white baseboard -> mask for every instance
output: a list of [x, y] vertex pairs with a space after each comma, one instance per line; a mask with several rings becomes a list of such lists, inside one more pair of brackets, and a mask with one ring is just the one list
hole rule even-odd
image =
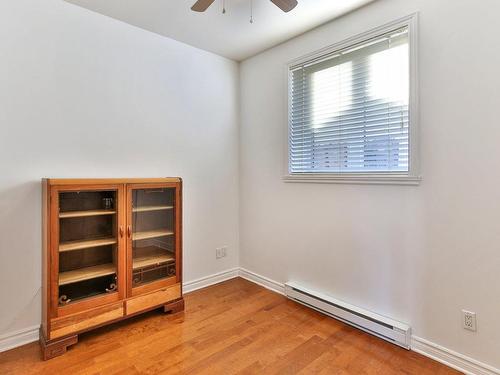
[[500, 375], [500, 370], [485, 364], [461, 354], [416, 336], [412, 336], [411, 350], [433, 359], [450, 367], [470, 375]]
[[[40, 326], [34, 326], [6, 334], [0, 336], [0, 352], [3, 352], [39, 340], [39, 330]], [[183, 283], [183, 292], [187, 293], [225, 281], [239, 276], [239, 267], [234, 268], [211, 275], [194, 280]]]
[[39, 330], [40, 326], [33, 326], [28, 328], [27, 328], [13, 332], [0, 336], [0, 352], [3, 352], [32, 342], [38, 341], [39, 337]]
[[[411, 349], [416, 352], [457, 370], [470, 375], [500, 375], [500, 370], [456, 352], [438, 345], [416, 336], [412, 336]], [[278, 282], [243, 268], [239, 269], [239, 276], [247, 280], [255, 283], [280, 294], [284, 294], [284, 284]]]
[[183, 293], [187, 293], [203, 288], [234, 278], [239, 276], [239, 266], [231, 269], [207, 276], [194, 280], [183, 283]]
[[[475, 375], [500, 375], [500, 370], [456, 352], [416, 336], [412, 336], [411, 350], [437, 361], [466, 374]], [[284, 295], [284, 284], [268, 278], [246, 269], [240, 267], [236, 267], [228, 270], [194, 280], [183, 283], [183, 292], [187, 293], [219, 283], [239, 276], [249, 281], [264, 287], [274, 292]], [[39, 340], [39, 326], [33, 326], [28, 328], [0, 336], [0, 352], [12, 349]]]
[[284, 295], [284, 284], [273, 280], [263, 276], [256, 273], [240, 267], [239, 270], [239, 276], [249, 281], [253, 282], [270, 290], [278, 293]]

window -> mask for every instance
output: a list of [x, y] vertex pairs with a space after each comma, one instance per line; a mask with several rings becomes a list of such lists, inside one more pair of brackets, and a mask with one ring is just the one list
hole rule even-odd
[[332, 179], [362, 181], [417, 181], [415, 151], [412, 128], [416, 125], [410, 115], [411, 109], [410, 30], [410, 24], [404, 24], [355, 41], [336, 49], [303, 60], [289, 66], [289, 101], [288, 178], [301, 180], [316, 179]]

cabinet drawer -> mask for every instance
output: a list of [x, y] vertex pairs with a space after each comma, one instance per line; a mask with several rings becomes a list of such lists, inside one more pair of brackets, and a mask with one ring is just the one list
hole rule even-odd
[[176, 284], [174, 285], [156, 292], [134, 298], [126, 301], [126, 309], [127, 315], [133, 314], [140, 311], [167, 303], [170, 301], [180, 298], [181, 296], [180, 284]]
[[124, 315], [123, 303], [120, 303], [111, 305], [64, 317], [52, 319], [51, 321], [50, 340], [77, 332], [123, 317]]

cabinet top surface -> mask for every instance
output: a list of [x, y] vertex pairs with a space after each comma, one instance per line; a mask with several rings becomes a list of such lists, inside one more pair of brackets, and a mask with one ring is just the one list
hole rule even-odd
[[134, 183], [138, 184], [159, 183], [170, 183], [181, 182], [181, 177], [164, 177], [162, 178], [76, 178], [78, 179], [65, 178], [61, 179], [57, 178], [44, 178], [43, 181], [50, 185], [73, 185], [77, 184], [81, 185], [86, 184], [130, 184]]

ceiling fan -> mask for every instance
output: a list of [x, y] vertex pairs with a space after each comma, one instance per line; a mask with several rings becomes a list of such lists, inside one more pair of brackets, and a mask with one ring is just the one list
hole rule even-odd
[[[298, 4], [297, 0], [269, 0], [273, 3], [283, 11], [288, 12], [295, 8]], [[208, 8], [216, 0], [198, 0], [191, 8], [191, 10], [198, 12], [203, 12], [207, 10]]]

